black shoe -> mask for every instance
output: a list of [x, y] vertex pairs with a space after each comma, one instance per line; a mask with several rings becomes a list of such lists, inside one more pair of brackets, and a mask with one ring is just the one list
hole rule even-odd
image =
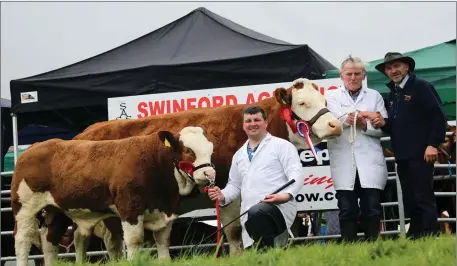
[[365, 237], [365, 241], [372, 242], [376, 241], [379, 237], [380, 233], [380, 216], [373, 216], [371, 217], [367, 217], [362, 220], [363, 232], [364, 230]]
[[344, 242], [348, 243], [352, 243], [357, 241], [357, 233], [358, 229], [357, 224], [355, 221], [345, 220], [340, 220], [341, 240]]

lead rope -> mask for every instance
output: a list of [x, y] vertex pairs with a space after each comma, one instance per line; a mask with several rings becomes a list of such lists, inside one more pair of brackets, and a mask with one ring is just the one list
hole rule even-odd
[[356, 124], [358, 113], [358, 111], [356, 111], [354, 116], [353, 123], [350, 127], [349, 143], [351, 144], [351, 157], [352, 162], [351, 167], [351, 178], [354, 178], [355, 180], [356, 170], [355, 151], [354, 144], [355, 146], [356, 132]]
[[[219, 247], [220, 246], [221, 232], [220, 233], [221, 225], [220, 211], [219, 200], [217, 199], [215, 200], [215, 204], [217, 223], [217, 240], [216, 238], [217, 247]], [[204, 190], [205, 194], [208, 190], [210, 188], [214, 187], [215, 183], [212, 181], [210, 181], [210, 185], [204, 188]], [[219, 248], [216, 248], [216, 258], [219, 258]]]

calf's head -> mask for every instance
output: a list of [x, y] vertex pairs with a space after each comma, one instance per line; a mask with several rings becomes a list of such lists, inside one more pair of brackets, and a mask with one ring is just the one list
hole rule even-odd
[[298, 121], [302, 120], [307, 122], [310, 127], [310, 135], [313, 145], [320, 143], [323, 139], [327, 139], [339, 136], [341, 135], [343, 129], [341, 123], [327, 110], [325, 98], [319, 91], [318, 86], [307, 79], [300, 78], [294, 81], [291, 87], [287, 89], [283, 88], [279, 88], [275, 90], [275, 97], [281, 105], [283, 109], [290, 109], [289, 123], [289, 139], [296, 147], [305, 149], [309, 148], [304, 138], [297, 132], [290, 128]]
[[179, 168], [179, 172], [175, 179], [179, 180], [181, 178], [186, 178], [198, 185], [205, 185], [215, 180], [215, 170], [213, 165], [211, 162], [211, 156], [213, 152], [213, 144], [207, 138], [203, 129], [199, 127], [184, 127], [179, 133], [178, 137], [175, 137], [170, 131], [160, 131], [158, 134], [161, 141], [173, 150], [175, 165]]

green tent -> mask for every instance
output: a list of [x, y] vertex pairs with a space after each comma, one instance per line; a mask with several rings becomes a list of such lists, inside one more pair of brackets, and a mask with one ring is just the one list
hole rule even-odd
[[[15, 166], [14, 165], [14, 152], [10, 151], [5, 155], [3, 163], [4, 167], [4, 172], [7, 172], [14, 171]], [[26, 150], [24, 149], [19, 149], [18, 152], [18, 156], [19, 156]]]
[[[415, 59], [416, 65], [415, 72], [417, 76], [422, 78], [430, 82], [435, 87], [443, 102], [443, 107], [449, 120], [456, 120], [456, 39], [440, 44], [405, 53], [403, 54], [410, 56]], [[390, 89], [385, 84], [389, 82], [388, 77], [373, 68], [384, 60], [382, 59], [371, 61], [368, 68], [367, 79], [368, 87], [377, 90], [386, 98]], [[327, 72], [326, 78], [332, 78], [339, 77], [339, 70], [335, 69]]]

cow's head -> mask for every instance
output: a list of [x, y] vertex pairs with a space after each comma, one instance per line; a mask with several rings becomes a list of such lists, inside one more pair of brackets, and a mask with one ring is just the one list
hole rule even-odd
[[452, 133], [451, 137], [450, 135], [445, 137], [445, 142], [441, 144], [440, 143], [437, 163], [443, 164], [447, 164], [449, 160], [451, 163], [455, 163], [456, 145], [456, 127], [454, 126], [448, 126], [447, 131]]
[[202, 186], [215, 181], [215, 169], [211, 162], [211, 156], [213, 152], [213, 144], [207, 138], [205, 133], [201, 127], [184, 127], [176, 138], [170, 131], [160, 131], [158, 134], [161, 141], [167, 146], [173, 150], [175, 167], [175, 177], [180, 187], [180, 195], [186, 195], [190, 193], [195, 184]]
[[300, 78], [294, 81], [292, 85], [289, 89], [279, 88], [275, 90], [275, 97], [281, 105], [283, 110], [290, 110], [290, 113], [282, 113], [285, 114], [289, 114], [284, 119], [289, 119], [288, 125], [289, 135], [289, 140], [299, 149], [306, 149], [310, 148], [307, 144], [305, 140], [294, 127], [298, 121], [302, 120], [307, 122], [310, 127], [311, 135], [310, 135], [313, 145], [320, 143], [323, 139], [327, 139], [339, 136], [341, 135], [343, 129], [341, 124], [326, 108], [326, 102], [324, 97], [319, 91], [318, 86], [307, 79]]

